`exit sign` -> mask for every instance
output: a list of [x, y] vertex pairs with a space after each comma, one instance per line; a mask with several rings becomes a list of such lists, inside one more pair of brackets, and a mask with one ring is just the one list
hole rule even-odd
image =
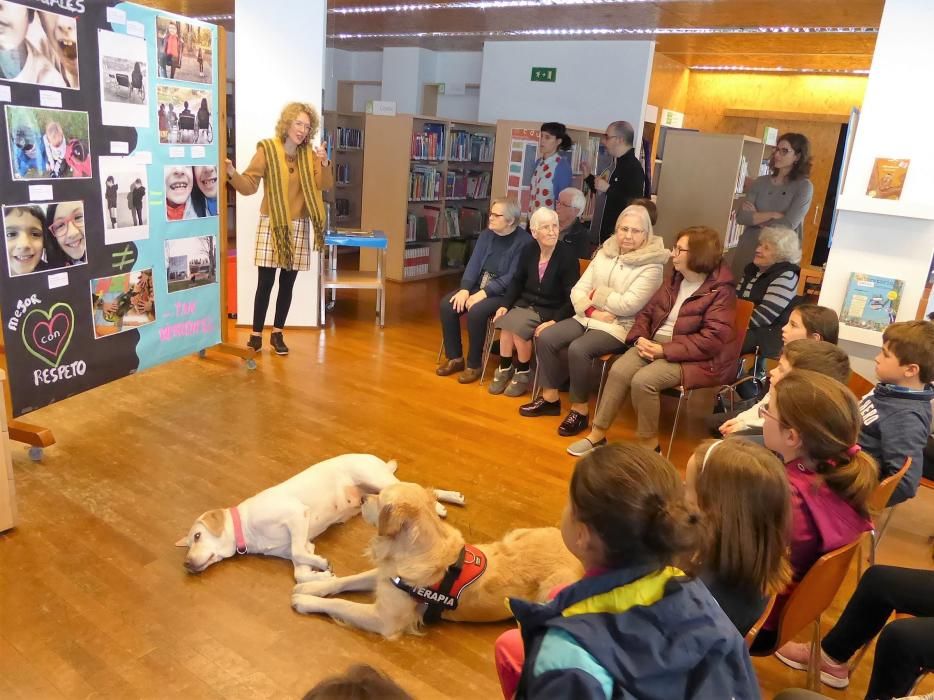
[[533, 67], [531, 73], [531, 82], [556, 82], [556, 73], [557, 71], [556, 67]]

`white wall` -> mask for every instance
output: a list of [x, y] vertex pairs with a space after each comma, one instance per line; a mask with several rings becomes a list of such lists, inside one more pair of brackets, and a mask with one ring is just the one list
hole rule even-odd
[[[934, 179], [934, 142], [921, 130], [914, 128], [913, 116], [934, 114], [934, 92], [917, 87], [918, 66], [934, 66], [934, 43], [930, 39], [930, 29], [934, 24], [934, 4], [926, 0], [886, 0], [859, 124], [857, 128], [843, 194], [838, 202], [838, 218], [821, 290], [820, 303], [836, 310], [841, 309], [851, 272], [863, 272], [902, 280], [906, 283], [895, 321], [914, 320], [923, 293], [934, 249], [934, 207], [930, 196]], [[910, 158], [908, 174], [901, 200], [879, 200], [865, 196], [875, 158]], [[881, 344], [881, 333], [841, 325], [840, 337], [863, 345], [860, 357], [871, 357]]]
[[[482, 76], [483, 52], [461, 52], [437, 52], [437, 69], [434, 82], [445, 83], [447, 87], [481, 83]], [[438, 98], [438, 116], [445, 118], [478, 121], [480, 92], [478, 88], [469, 88], [461, 95], [441, 94]]]
[[[382, 81], [382, 51], [349, 51], [328, 47], [325, 53], [325, 81], [324, 110], [337, 110], [337, 86], [339, 81]], [[380, 99], [380, 86], [358, 85], [354, 91], [354, 111], [363, 111], [367, 101]]]
[[[288, 102], [297, 100], [309, 102], [320, 110], [324, 77], [326, 3], [322, 0], [278, 0], [275, 12], [270, 12], [268, 5], [254, 0], [235, 0], [237, 22], [235, 66], [236, 74], [236, 148], [238, 155], [237, 169], [244, 169], [255, 151], [258, 140], [271, 137], [282, 106]], [[254, 263], [255, 234], [262, 194], [262, 190], [251, 197], [237, 196], [237, 227], [238, 316], [241, 324], [251, 323], [257, 275]], [[288, 326], [318, 326], [318, 298], [317, 253], [312, 253], [312, 271], [300, 273], [296, 283], [292, 307], [288, 320]], [[274, 289], [266, 324], [271, 324], [277, 290]], [[290, 22], [283, 22], [281, 17], [291, 17]]]
[[398, 113], [418, 114], [421, 98], [421, 86], [419, 82], [421, 57], [425, 50], [414, 47], [388, 47], [383, 50], [382, 71], [382, 99], [396, 102]]
[[[529, 41], [525, 42], [488, 42], [484, 43], [479, 108], [479, 121], [494, 122], [499, 119], [542, 121], [558, 121], [578, 126], [602, 129], [614, 120], [628, 120], [637, 130], [637, 144], [640, 138], [654, 51], [654, 41]], [[531, 69], [537, 67], [557, 67], [556, 83], [531, 82]]]

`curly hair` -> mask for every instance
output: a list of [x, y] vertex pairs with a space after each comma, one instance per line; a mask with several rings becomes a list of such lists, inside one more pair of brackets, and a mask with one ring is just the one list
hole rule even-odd
[[803, 257], [797, 232], [787, 227], [771, 226], [766, 226], [761, 229], [759, 239], [759, 244], [766, 243], [771, 245], [775, 252], [776, 261], [798, 264]]
[[307, 133], [304, 141], [301, 145], [307, 145], [317, 132], [320, 124], [320, 118], [316, 109], [310, 103], [293, 102], [287, 104], [283, 109], [275, 128], [276, 137], [284, 142], [287, 136], [290, 126], [300, 114], [304, 113], [309, 116], [311, 127], [310, 131]]

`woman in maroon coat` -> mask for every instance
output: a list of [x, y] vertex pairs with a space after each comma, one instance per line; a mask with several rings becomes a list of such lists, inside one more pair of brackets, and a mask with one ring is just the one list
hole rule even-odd
[[736, 302], [735, 282], [728, 265], [723, 262], [723, 251], [719, 233], [707, 227], [691, 227], [680, 232], [672, 253], [673, 273], [668, 283], [662, 286], [637, 316], [626, 341], [632, 347], [611, 367], [590, 434], [567, 448], [570, 454], [579, 456], [606, 442], [606, 432], [629, 393], [638, 419], [637, 443], [660, 452], [658, 437], [659, 395], [662, 390], [680, 385], [687, 389], [727, 384], [735, 378], [739, 352], [733, 328]]

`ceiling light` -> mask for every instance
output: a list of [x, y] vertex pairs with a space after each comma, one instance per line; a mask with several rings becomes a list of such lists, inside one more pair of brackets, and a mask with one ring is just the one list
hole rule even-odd
[[337, 33], [326, 36], [330, 40], [368, 40], [391, 39], [433, 38], [503, 38], [553, 36], [561, 35], [598, 36], [648, 36], [695, 35], [748, 35], [780, 33], [795, 34], [878, 34], [878, 28], [872, 27], [662, 27], [657, 28], [603, 27], [565, 29], [548, 28], [482, 31], [467, 31], [360, 33]]
[[700, 65], [688, 67], [693, 71], [710, 72], [748, 72], [781, 73], [796, 73], [826, 75], [869, 75], [869, 69], [838, 69], [816, 68], [770, 67], [738, 66], [718, 66]]
[[527, 7], [536, 7], [544, 5], [566, 5], [605, 4], [611, 5], [634, 4], [644, 4], [659, 0], [455, 0], [451, 2], [412, 3], [401, 5], [376, 5], [346, 6], [329, 8], [327, 13], [340, 15], [353, 14], [367, 14], [393, 12], [417, 12], [456, 9], [509, 9]]
[[230, 21], [234, 20], [234, 14], [216, 14], [214, 15], [207, 15], [197, 16], [193, 19], [210, 22]]

